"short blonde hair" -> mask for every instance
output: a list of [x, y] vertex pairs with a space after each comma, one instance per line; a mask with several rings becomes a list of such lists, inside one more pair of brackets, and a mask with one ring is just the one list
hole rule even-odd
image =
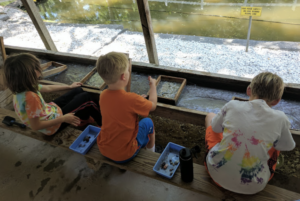
[[113, 84], [117, 82], [122, 73], [124, 73], [128, 65], [128, 59], [126, 55], [122, 53], [112, 52], [111, 52], [107, 54], [99, 57], [96, 66], [98, 73], [105, 82], [107, 84]]
[[266, 100], [266, 102], [272, 102], [272, 101], [281, 99], [282, 96], [284, 91], [284, 83], [282, 79], [282, 78], [275, 74], [268, 72], [263, 72], [254, 77], [250, 85], [251, 91], [253, 96], [257, 97], [257, 98]]

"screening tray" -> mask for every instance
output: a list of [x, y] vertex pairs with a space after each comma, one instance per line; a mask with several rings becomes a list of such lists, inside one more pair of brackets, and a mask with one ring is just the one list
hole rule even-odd
[[[169, 76], [163, 75], [159, 75], [156, 82], [158, 102], [174, 105], [176, 105], [180, 96], [181, 93], [186, 85], [186, 79], [182, 78]], [[149, 97], [150, 90], [149, 90], [147, 94]], [[160, 91], [161, 90], [162, 90], [164, 91]]]
[[96, 141], [98, 135], [99, 135], [101, 128], [96, 127], [91, 125], [89, 125], [79, 136], [72, 144], [69, 148], [74, 151], [81, 154], [85, 155], [88, 151]]
[[[153, 168], [153, 169], [156, 173], [169, 179], [171, 179], [174, 175], [177, 169], [180, 164], [179, 157], [179, 152], [182, 148], [186, 148], [184, 147], [171, 142], [169, 142]], [[169, 166], [165, 169], [164, 169], [161, 167], [163, 163], [169, 164], [167, 165]], [[176, 161], [178, 163], [175, 165]], [[171, 171], [169, 170], [174, 169]], [[171, 163], [172, 161], [173, 165]]]

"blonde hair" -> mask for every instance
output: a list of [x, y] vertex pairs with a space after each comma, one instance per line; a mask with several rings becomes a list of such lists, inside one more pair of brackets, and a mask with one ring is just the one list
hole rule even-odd
[[254, 77], [250, 85], [251, 91], [253, 96], [257, 97], [257, 98], [266, 100], [266, 102], [270, 102], [272, 101], [281, 99], [282, 96], [284, 91], [284, 83], [282, 79], [282, 78], [275, 74], [268, 72], [263, 72]]
[[42, 70], [40, 66], [40, 61], [34, 55], [26, 53], [21, 53], [21, 54], [10, 56], [5, 60], [4, 67], [4, 77], [6, 86], [11, 90], [13, 94], [20, 93], [26, 91], [31, 91], [37, 93], [38, 89], [38, 77], [36, 73], [36, 71], [42, 74]]
[[117, 82], [122, 73], [124, 73], [128, 65], [128, 59], [125, 54], [121, 53], [113, 52], [111, 52], [107, 54], [99, 57], [96, 66], [98, 73], [105, 82], [107, 84], [113, 84]]

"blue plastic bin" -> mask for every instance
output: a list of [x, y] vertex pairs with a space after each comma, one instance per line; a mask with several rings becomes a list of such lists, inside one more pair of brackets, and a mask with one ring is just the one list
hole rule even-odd
[[[101, 128], [90, 125], [79, 135], [79, 136], [72, 144], [69, 148], [74, 151], [81, 154], [85, 155], [92, 146], [96, 141], [99, 134], [101, 130]], [[89, 138], [88, 142], [83, 140], [87, 137], [89, 137]]]
[[[169, 179], [171, 179], [174, 175], [177, 169], [180, 164], [179, 156], [179, 152], [182, 148], [186, 148], [184, 147], [171, 142], [169, 142], [153, 168], [153, 169], [156, 173]], [[166, 170], [165, 170], [161, 167], [163, 163], [164, 162], [169, 165], [168, 166]], [[169, 170], [174, 169], [171, 171]], [[176, 165], [174, 164], [177, 163]]]

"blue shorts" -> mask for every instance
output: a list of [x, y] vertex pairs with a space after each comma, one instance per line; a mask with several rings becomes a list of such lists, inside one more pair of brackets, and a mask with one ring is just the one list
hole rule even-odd
[[128, 159], [123, 161], [113, 161], [116, 163], [125, 163], [131, 160], [139, 153], [140, 149], [145, 147], [148, 143], [150, 139], [150, 134], [153, 134], [154, 126], [154, 125], [151, 119], [149, 118], [143, 118], [139, 123], [139, 128], [138, 133], [136, 139], [138, 143], [138, 149], [131, 158]]

